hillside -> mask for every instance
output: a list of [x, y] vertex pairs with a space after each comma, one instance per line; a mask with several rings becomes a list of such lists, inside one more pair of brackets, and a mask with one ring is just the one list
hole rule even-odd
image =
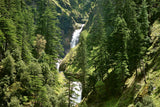
[[[142, 47], [142, 51], [146, 50], [141, 58], [139, 63], [134, 67], [129, 69], [129, 74], [126, 74], [126, 78], [124, 79], [124, 83], [121, 88], [114, 91], [120, 91], [121, 89], [121, 94], [113, 95], [111, 90], [108, 89], [110, 85], [115, 83], [113, 78], [116, 78], [112, 72], [116, 72], [115, 69], [116, 64], [110, 65], [108, 66], [104, 63], [111, 64], [107, 63], [108, 59], [104, 59], [109, 57], [107, 51], [105, 54], [105, 48], [109, 48], [105, 44], [101, 47], [103, 40], [106, 42], [111, 41], [111, 38], [103, 37], [102, 41], [100, 35], [103, 35], [103, 26], [110, 26], [109, 22], [104, 25], [99, 21], [101, 21], [99, 13], [103, 12], [102, 16], [104, 15], [103, 11], [99, 11], [99, 7], [95, 7], [90, 15], [89, 20], [86, 25], [85, 28], [81, 34], [80, 40], [79, 44], [68, 53], [61, 63], [60, 69], [67, 75], [72, 75], [74, 78], [83, 76], [84, 71], [81, 71], [83, 67], [82, 65], [78, 65], [84, 63], [79, 61], [79, 55], [83, 56], [86, 65], [84, 65], [86, 73], [86, 84], [88, 85], [86, 89], [83, 89], [88, 92], [85, 93], [81, 103], [79, 106], [98, 107], [134, 107], [154, 106], [159, 107], [159, 87], [158, 83], [159, 79], [159, 51], [159, 30], [160, 32], [159, 25], [160, 25], [158, 16], [159, 12], [157, 15], [151, 17], [147, 20], [152, 20], [150, 23], [148, 32], [150, 40], [146, 42], [148, 42], [148, 47]], [[108, 9], [113, 9], [109, 3], [106, 11], [113, 12]], [[117, 47], [116, 43], [120, 38], [115, 41], [109, 42], [110, 44], [115, 44]], [[131, 24], [128, 19], [124, 19], [127, 21], [122, 23]], [[131, 31], [129, 31], [129, 36], [132, 29], [127, 24], [127, 28]], [[108, 13], [105, 17], [109, 18], [112, 13]], [[76, 78], [83, 83], [82, 78]], [[84, 45], [86, 50], [81, 50]], [[118, 88], [117, 85], [110, 89]], [[107, 21], [106, 19], [102, 19], [103, 22]], [[156, 16], [157, 18], [155, 21], [154, 17]], [[123, 27], [126, 25], [121, 25], [119, 26]], [[98, 40], [101, 41], [99, 45]], [[115, 45], [111, 45], [113, 49], [114, 46]], [[102, 73], [104, 69], [106, 72]], [[96, 39], [96, 35], [99, 36]], [[103, 39], [109, 39], [106, 41]], [[108, 51], [112, 52], [114, 51], [106, 50]], [[112, 23], [110, 19], [108, 20]], [[96, 59], [96, 57], [99, 58], [100, 59]], [[100, 60], [101, 56], [103, 58]], [[103, 76], [100, 78], [101, 74]], [[137, 43], [137, 40], [134, 42]], [[101, 3], [98, 5], [102, 5]], [[128, 16], [124, 18], [128, 18]], [[141, 22], [141, 24], [143, 23], [145, 22]], [[111, 31], [107, 32], [107, 34]], [[86, 57], [82, 55], [86, 55]], [[106, 54], [106, 56], [102, 55]], [[100, 63], [100, 65], [96, 64]], [[96, 67], [94, 67], [97, 66], [97, 70]], [[140, 48], [140, 43], [139, 46]], [[129, 68], [129, 63], [128, 66]]]
[[160, 4], [159, 0], [1, 0], [0, 3], [0, 107], [159, 107], [160, 105], [160, 47]]
[[59, 15], [59, 19], [62, 25], [60, 25], [60, 26], [63, 31], [63, 36], [62, 40], [63, 40], [62, 44], [63, 44], [65, 50], [65, 54], [69, 52], [70, 47], [70, 43], [73, 31], [74, 31], [75, 28], [76, 30], [78, 26], [79, 28], [79, 23], [86, 23], [88, 20], [88, 16], [89, 18], [90, 13], [94, 7], [94, 0], [89, 0], [85, 1], [81, 0], [52, 0], [53, 2], [56, 6], [60, 16]]

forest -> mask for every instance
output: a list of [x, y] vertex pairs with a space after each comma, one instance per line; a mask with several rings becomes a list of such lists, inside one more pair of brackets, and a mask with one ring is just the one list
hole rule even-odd
[[160, 107], [160, 0], [0, 0], [0, 107]]

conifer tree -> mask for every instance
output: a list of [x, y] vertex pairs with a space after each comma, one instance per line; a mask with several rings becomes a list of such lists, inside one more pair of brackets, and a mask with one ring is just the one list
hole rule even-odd
[[9, 49], [12, 51], [15, 47], [16, 49], [17, 44], [16, 31], [15, 33], [16, 29], [16, 28], [12, 20], [11, 19], [7, 19], [3, 17], [0, 17], [0, 28], [4, 36], [3, 39], [5, 36], [5, 41], [3, 41], [4, 52], [8, 51], [6, 50]]
[[109, 35], [111, 34], [114, 28], [113, 24], [114, 22], [116, 13], [115, 12], [115, 6], [113, 5], [113, 1], [111, 0], [103, 0], [103, 5], [104, 19], [105, 26], [106, 30], [106, 34]]
[[83, 89], [82, 93], [82, 97], [86, 95], [86, 79], [87, 73], [86, 69], [87, 65], [86, 66], [87, 62], [86, 64], [87, 60], [86, 53], [86, 41], [83, 34], [82, 36], [81, 34], [80, 39], [79, 48], [77, 50], [77, 58], [78, 64], [77, 65], [80, 70], [82, 76], [81, 80], [82, 84], [82, 91]]
[[[141, 24], [141, 27], [140, 27], [142, 34], [143, 32], [144, 37], [143, 38], [142, 45], [144, 48], [148, 48], [150, 40], [149, 33], [149, 22], [148, 18], [147, 5], [146, 0], [143, 0], [140, 12], [139, 20]], [[145, 54], [146, 49], [142, 51], [144, 51]]]
[[130, 35], [129, 36], [129, 31], [127, 27], [127, 25], [124, 19], [119, 16], [118, 16], [115, 21], [115, 28], [114, 30], [108, 39], [111, 41], [108, 41], [108, 49], [109, 47], [108, 51], [111, 56], [110, 55], [110, 60], [112, 60], [111, 63], [113, 63], [112, 66], [114, 69], [115, 70], [111, 72], [113, 73], [111, 73], [109, 78], [115, 78], [114, 80], [114, 84], [110, 85], [117, 88], [115, 89], [116, 88], [111, 88], [114, 90], [110, 91], [115, 93], [113, 94], [120, 94], [122, 90], [121, 89], [124, 83], [126, 78], [129, 74], [128, 65], [128, 60], [127, 47], [128, 39]]
[[97, 27], [97, 29], [95, 29], [95, 32], [97, 32], [96, 34], [92, 33], [94, 34], [90, 36], [97, 36], [98, 38], [96, 39], [97, 43], [98, 44], [94, 45], [92, 53], [93, 53], [92, 58], [93, 65], [95, 68], [95, 73], [97, 77], [97, 79], [103, 81], [103, 77], [106, 72], [107, 74], [107, 62], [108, 58], [106, 57], [108, 57], [106, 41], [107, 37], [106, 39], [106, 34], [105, 29], [104, 22], [101, 15], [99, 13], [97, 17], [98, 17], [98, 19], [95, 28]]
[[129, 40], [127, 44], [128, 45], [127, 50], [128, 57], [129, 67], [130, 73], [131, 73], [135, 70], [137, 69], [140, 59], [141, 48], [141, 44], [143, 36], [143, 34], [141, 32], [140, 27], [140, 23], [138, 22], [136, 10], [137, 9], [136, 6], [135, 2], [131, 0], [126, 0], [126, 2], [124, 8], [124, 19], [126, 20], [127, 26], [128, 27], [130, 31], [129, 33], [130, 35]]
[[31, 88], [27, 91], [29, 91], [31, 96], [32, 96], [33, 103], [36, 105], [40, 105], [40, 101], [38, 101], [40, 96], [39, 94], [40, 94], [43, 89], [43, 77], [41, 69], [41, 66], [37, 63], [33, 63], [32, 61], [28, 67], [28, 71], [30, 74], [31, 81], [30, 79], [29, 84], [30, 85], [29, 88]]

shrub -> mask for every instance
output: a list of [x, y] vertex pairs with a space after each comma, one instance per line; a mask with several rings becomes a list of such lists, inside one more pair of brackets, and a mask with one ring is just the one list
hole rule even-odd
[[101, 99], [105, 98], [106, 96], [105, 84], [101, 81], [98, 81], [95, 85], [95, 87], [97, 95], [98, 98]]

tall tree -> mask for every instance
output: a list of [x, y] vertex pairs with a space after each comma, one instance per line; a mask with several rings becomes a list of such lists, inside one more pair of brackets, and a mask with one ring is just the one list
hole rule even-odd
[[17, 43], [17, 39], [16, 34], [15, 30], [16, 32], [16, 28], [12, 20], [11, 19], [7, 19], [3, 17], [0, 17], [0, 26], [1, 34], [2, 32], [4, 36], [3, 37], [3, 52], [7, 51], [8, 49], [13, 50], [15, 47], [16, 49]]
[[[114, 80], [114, 84], [111, 85], [113, 90], [110, 92], [113, 92], [115, 94], [120, 94], [122, 90], [121, 90], [124, 84], [126, 78], [129, 74], [128, 66], [128, 62], [127, 45], [128, 41], [129, 37], [130, 37], [128, 27], [127, 29], [127, 24], [124, 19], [119, 16], [118, 16], [115, 21], [115, 28], [113, 32], [109, 37], [108, 40], [109, 38], [108, 45], [108, 51], [110, 55], [110, 59], [112, 64], [111, 68], [112, 66], [114, 69], [111, 73], [109, 78], [114, 78], [112, 77], [116, 78]], [[116, 89], [114, 88], [112, 87], [116, 87]]]
[[[97, 28], [93, 30], [95, 31], [90, 33], [93, 34], [90, 36], [96, 37], [98, 38], [92, 38], [96, 40], [94, 47], [93, 45], [92, 58], [93, 65], [95, 68], [95, 73], [97, 77], [97, 79], [103, 81], [104, 74], [107, 73], [107, 62], [108, 58], [106, 57], [108, 57], [106, 39], [107, 39], [105, 29], [104, 22], [102, 17], [99, 13], [96, 17], [97, 17], [97, 21], [93, 28]], [[94, 33], [95, 32], [97, 33]]]
[[81, 35], [80, 38], [79, 48], [77, 50], [77, 58], [78, 64], [77, 64], [79, 69], [80, 69], [81, 74], [82, 76], [81, 80], [82, 84], [82, 97], [83, 97], [87, 94], [86, 91], [86, 80], [87, 72], [86, 69], [87, 65], [86, 61], [87, 63], [86, 50], [86, 41], [84, 35]]
[[130, 36], [128, 44], [126, 45], [128, 45], [127, 49], [128, 47], [127, 52], [128, 56], [129, 66], [130, 73], [131, 73], [136, 69], [137, 69], [140, 59], [141, 48], [141, 44], [143, 36], [143, 34], [141, 32], [140, 27], [140, 23], [138, 22], [136, 10], [137, 10], [135, 2], [131, 0], [126, 0], [125, 6], [124, 9], [125, 13], [124, 11], [124, 17], [126, 21], [127, 25], [128, 29], [129, 27], [130, 33], [129, 31], [130, 35]]

